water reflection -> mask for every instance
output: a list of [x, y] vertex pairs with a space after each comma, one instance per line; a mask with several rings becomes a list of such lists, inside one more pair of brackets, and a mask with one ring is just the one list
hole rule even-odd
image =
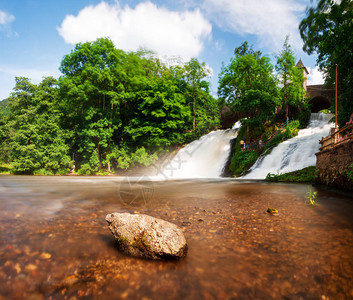
[[[322, 190], [317, 190], [319, 207], [311, 207], [305, 204], [307, 185], [236, 182], [232, 180], [152, 181], [147, 178], [134, 180], [111, 177], [14, 177], [0, 176], [0, 298], [24, 299], [28, 297], [61, 299], [65, 297], [87, 298], [160, 299], [237, 299], [241, 298], [272, 299], [284, 298], [291, 299], [307, 298], [320, 299], [324, 297], [334, 299], [353, 298], [353, 288], [351, 282], [353, 278], [353, 199]], [[188, 255], [185, 260], [178, 262], [157, 262], [127, 257], [119, 253], [104, 220], [106, 214], [115, 211], [124, 211], [147, 214], [173, 222], [182, 227], [189, 245]], [[267, 207], [275, 207], [279, 212], [278, 216], [267, 215]]]

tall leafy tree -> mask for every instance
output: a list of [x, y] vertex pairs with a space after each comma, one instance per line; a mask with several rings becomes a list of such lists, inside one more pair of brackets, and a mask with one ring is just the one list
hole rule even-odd
[[295, 62], [295, 58], [294, 53], [289, 43], [289, 37], [287, 36], [283, 45], [283, 47], [280, 53], [277, 57], [277, 62], [275, 67], [277, 72], [279, 76], [280, 92], [280, 96], [283, 102], [282, 106], [285, 112], [285, 118], [288, 119], [290, 106], [295, 107], [300, 105], [304, 98], [304, 85], [303, 87], [304, 78], [303, 73], [301, 69], [296, 67]]
[[331, 0], [318, 0], [316, 7], [308, 8], [306, 17], [302, 20], [299, 26], [301, 36], [304, 42], [303, 50], [310, 54], [317, 52], [318, 56], [317, 61], [321, 69], [325, 74], [325, 78], [327, 86], [333, 86], [335, 81], [335, 71], [336, 63], [338, 66], [338, 90], [339, 94], [338, 111], [338, 119], [340, 126], [343, 126], [353, 111], [353, 56], [353, 0], [347, 0], [335, 1]]
[[275, 114], [275, 109], [279, 104], [277, 93], [276, 80], [272, 74], [273, 68], [268, 57], [262, 55], [260, 51], [254, 51], [246, 42], [235, 50], [235, 57], [231, 58], [229, 66], [223, 66], [219, 78], [219, 84], [218, 95], [224, 102], [230, 104], [235, 111], [241, 111], [247, 116], [253, 118], [259, 117], [266, 118]]
[[3, 162], [8, 163], [10, 159], [10, 149], [9, 144], [10, 128], [8, 122], [8, 117], [10, 113], [10, 106], [9, 104], [10, 98], [8, 98], [1, 101], [0, 102], [0, 163]]
[[209, 83], [205, 80], [205, 77], [209, 76], [210, 72], [205, 63], [200, 63], [196, 58], [192, 58], [189, 62], [185, 64], [184, 68], [185, 68], [186, 77], [187, 81], [190, 85], [192, 102], [193, 120], [193, 131], [196, 127], [196, 102], [201, 90], [205, 90], [205, 91], [209, 92]]
[[174, 74], [168, 70], [164, 70], [160, 76], [150, 81], [144, 92], [136, 102], [137, 106], [131, 117], [131, 121], [125, 129], [129, 136], [135, 143], [148, 148], [156, 150], [160, 148], [164, 149], [173, 145], [182, 143], [184, 138], [183, 134], [187, 130], [188, 122], [191, 116], [190, 110], [187, 105], [185, 96], [181, 91], [178, 85], [178, 79], [174, 77]]
[[113, 43], [107, 39], [99, 39], [91, 43], [77, 44], [74, 50], [68, 55], [66, 55], [61, 63], [60, 70], [64, 74], [59, 81], [64, 110], [66, 114], [66, 120], [65, 127], [72, 129], [75, 133], [73, 139], [72, 148], [76, 155], [82, 163], [82, 167], [88, 172], [95, 171], [102, 168], [107, 155], [113, 147], [113, 140], [114, 132], [122, 126], [122, 119], [120, 114], [120, 110], [122, 103], [128, 105], [126, 100], [129, 96], [129, 84], [127, 78], [127, 71], [120, 67], [125, 63], [127, 56], [124, 52], [115, 48]]
[[10, 158], [13, 164], [13, 169], [15, 173], [32, 174], [37, 171], [42, 170], [51, 173], [67, 173], [69, 169], [71, 162], [68, 152], [69, 148], [65, 141], [68, 136], [66, 132], [60, 127], [60, 119], [62, 115], [58, 108], [58, 94], [57, 81], [51, 77], [44, 78], [42, 82], [37, 86], [30, 83], [29, 79], [22, 77], [16, 77], [16, 85], [10, 99], [10, 113], [8, 117], [9, 131]]

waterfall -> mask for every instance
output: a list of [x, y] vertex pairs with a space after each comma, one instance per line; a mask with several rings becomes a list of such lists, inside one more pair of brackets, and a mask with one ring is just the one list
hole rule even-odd
[[239, 126], [238, 125], [235, 129], [221, 130], [214, 131], [187, 145], [177, 152], [177, 153], [168, 164], [164, 166], [162, 171], [158, 175], [158, 177], [163, 177], [167, 179], [186, 178], [216, 178], [220, 177], [230, 154], [231, 140], [236, 137]]
[[332, 124], [327, 122], [332, 118], [333, 114], [313, 113], [312, 112], [308, 127], [299, 131], [297, 136], [281, 143], [272, 150], [269, 155], [260, 157], [250, 169], [250, 173], [240, 178], [247, 179], [264, 179], [268, 173], [278, 174], [285, 173], [301, 169], [310, 166], [314, 166], [316, 163], [316, 158], [315, 154], [319, 149], [319, 139], [328, 135]]

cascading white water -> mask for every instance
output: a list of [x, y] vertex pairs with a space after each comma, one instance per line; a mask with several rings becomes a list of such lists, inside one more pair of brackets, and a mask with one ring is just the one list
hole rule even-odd
[[230, 129], [226, 130], [220, 130], [214, 131], [189, 144], [180, 150], [178, 152], [173, 158], [163, 169], [157, 177], [163, 177], [167, 179], [188, 178], [217, 178], [221, 176], [224, 167], [230, 154], [231, 140], [237, 136], [237, 129]]
[[316, 158], [315, 154], [319, 149], [319, 139], [328, 135], [332, 124], [327, 122], [332, 118], [333, 114], [316, 113], [312, 113], [308, 127], [299, 131], [297, 136], [281, 143], [272, 150], [271, 153], [264, 157], [260, 157], [251, 168], [249, 173], [245, 176], [241, 177], [243, 179], [265, 179], [268, 173], [276, 174], [285, 173], [301, 169], [310, 166], [314, 166], [316, 163]]

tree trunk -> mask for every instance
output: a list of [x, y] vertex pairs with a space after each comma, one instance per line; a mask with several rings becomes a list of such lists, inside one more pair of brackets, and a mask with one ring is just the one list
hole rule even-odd
[[289, 107], [290, 106], [286, 103], [285, 115], [286, 121], [288, 121]]
[[195, 117], [195, 95], [193, 95], [193, 131], [195, 131], [196, 124]]
[[195, 131], [196, 125], [196, 119], [195, 121], [196, 117], [195, 115], [196, 107], [196, 101], [195, 84], [193, 84], [193, 131]]
[[99, 166], [99, 170], [103, 169], [102, 168], [101, 151], [100, 153], [99, 141], [97, 147], [98, 152]]

